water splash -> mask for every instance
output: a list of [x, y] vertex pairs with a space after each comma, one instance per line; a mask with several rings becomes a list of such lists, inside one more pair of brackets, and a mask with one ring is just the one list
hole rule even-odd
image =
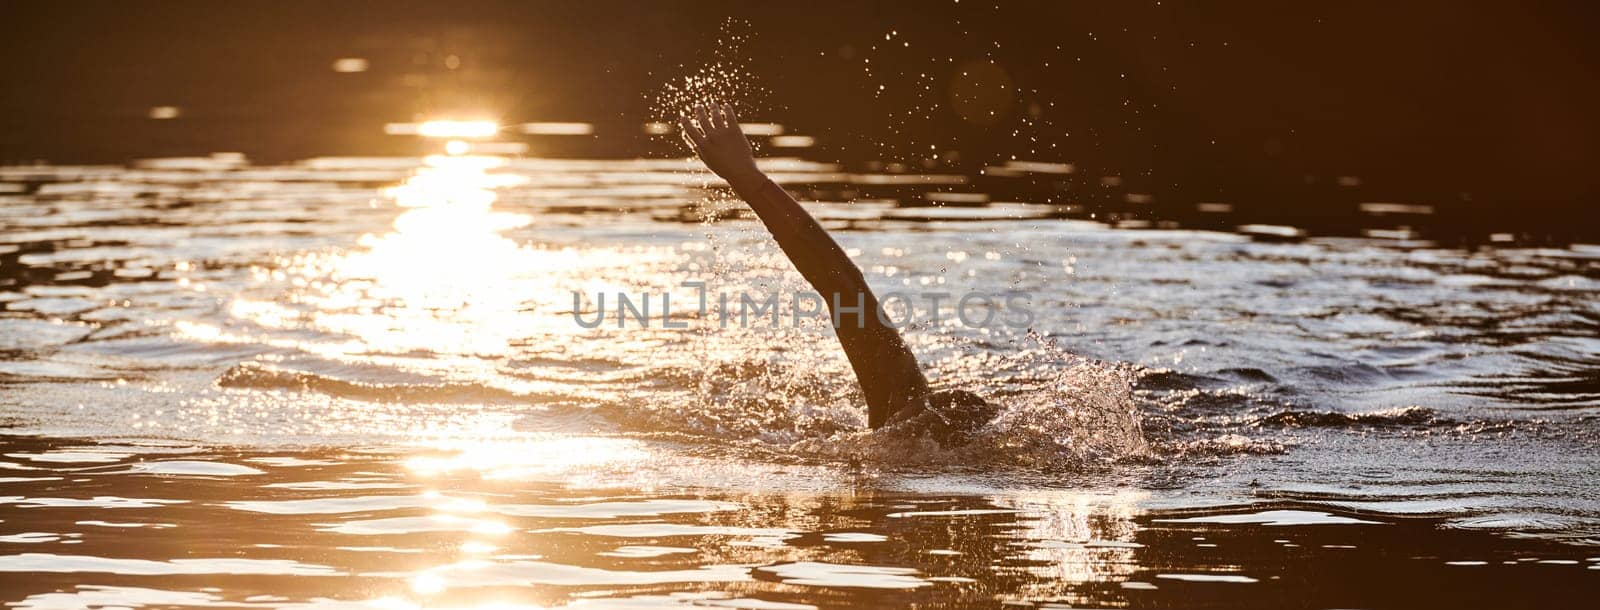
[[[733, 106], [739, 116], [748, 119], [764, 108], [768, 93], [748, 64], [742, 49], [751, 36], [749, 23], [730, 18], [724, 21], [712, 49], [712, 59], [691, 71], [666, 82], [651, 96], [650, 113], [657, 128], [651, 130], [652, 134], [667, 141], [672, 145], [678, 145], [681, 135], [677, 133], [675, 121], [699, 107], [725, 104]], [[709, 191], [714, 177], [691, 155], [688, 170], [702, 178], [701, 186], [708, 194], [684, 210], [705, 224], [736, 215], [743, 204], [724, 193]], [[753, 138], [751, 144], [759, 153], [761, 141]]]
[[1129, 364], [1099, 361], [1067, 352], [1034, 332], [1027, 337], [1038, 349], [1023, 350], [1006, 358], [1016, 361], [1010, 368], [1031, 371], [1012, 378], [988, 380], [984, 389], [1006, 389], [985, 398], [1001, 406], [999, 416], [961, 441], [944, 443], [916, 431], [852, 431], [820, 439], [807, 439], [793, 444], [792, 449], [806, 454], [885, 466], [1015, 468], [1050, 470], [1071, 470], [1143, 457], [1149, 454], [1133, 386], [1135, 368]]
[[[650, 112], [655, 119], [668, 124], [698, 106], [714, 104], [732, 104], [743, 116], [761, 108], [768, 91], [761, 86], [757, 76], [748, 64], [742, 49], [750, 36], [748, 23], [730, 18], [722, 24], [719, 36], [713, 47], [712, 59], [689, 72], [665, 83], [653, 96], [650, 103]], [[664, 132], [656, 135], [668, 135]]]
[[1029, 336], [1042, 343], [1044, 353], [1055, 353], [1059, 362], [1043, 380], [1044, 386], [1008, 398], [1000, 416], [985, 429], [979, 439], [993, 454], [1005, 456], [1008, 462], [1038, 466], [1079, 463], [1108, 462], [1140, 456], [1148, 452], [1136, 398], [1133, 390], [1134, 366], [1125, 363], [1103, 362], [1068, 353], [1036, 335]]

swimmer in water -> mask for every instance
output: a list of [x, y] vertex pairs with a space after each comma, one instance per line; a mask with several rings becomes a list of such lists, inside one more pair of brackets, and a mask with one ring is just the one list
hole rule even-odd
[[918, 363], [898, 331], [880, 318], [880, 304], [860, 270], [819, 223], [786, 192], [758, 169], [752, 150], [730, 105], [700, 106], [678, 120], [680, 130], [692, 150], [751, 207], [795, 267], [827, 304], [840, 342], [853, 369], [868, 406], [868, 426], [873, 429], [903, 429], [931, 435], [945, 441], [960, 440], [992, 419], [998, 410], [973, 393], [959, 390], [931, 392]]

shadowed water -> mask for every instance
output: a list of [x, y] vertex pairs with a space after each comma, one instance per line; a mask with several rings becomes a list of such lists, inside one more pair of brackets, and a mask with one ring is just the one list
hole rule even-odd
[[[864, 416], [848, 367], [822, 323], [728, 324], [695, 310], [697, 280], [713, 295], [786, 293], [804, 285], [739, 205], [721, 199], [684, 160], [563, 161], [459, 154], [423, 158], [320, 159], [263, 168], [234, 156], [146, 161], [129, 167], [0, 167], [0, 414], [11, 432], [0, 476], [0, 587], [16, 607], [524, 605], [594, 607], [992, 606], [1004, 600], [1094, 606], [1539, 605], [1593, 591], [1600, 520], [1595, 406], [1600, 399], [1600, 255], [1588, 248], [1451, 250], [1420, 242], [1334, 238], [1270, 241], [1235, 232], [1112, 229], [1052, 205], [1000, 203], [1026, 193], [976, 192], [961, 175], [857, 172], [791, 157], [763, 163], [836, 233], [879, 291], [1024, 293], [1034, 317], [1025, 328], [964, 325], [948, 300], [937, 323], [927, 301], [915, 300], [907, 336], [937, 387], [976, 390], [1003, 406], [1001, 417], [959, 447], [905, 435], [859, 433]], [[670, 294], [677, 329], [618, 320], [595, 296]], [[1061, 166], [1016, 164], [1015, 172], [1062, 172]]]

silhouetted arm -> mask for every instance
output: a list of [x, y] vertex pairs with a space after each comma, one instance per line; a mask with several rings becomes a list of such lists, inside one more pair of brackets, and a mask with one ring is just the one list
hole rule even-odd
[[927, 385], [914, 356], [896, 329], [883, 324], [878, 315], [880, 304], [859, 269], [823, 228], [779, 186], [763, 176], [759, 182], [734, 184], [734, 189], [752, 208], [800, 273], [823, 298], [837, 323], [836, 334], [853, 368], [867, 401], [869, 426], [875, 429], [889, 422], [894, 415], [927, 399]]
[[837, 323], [836, 334], [850, 362], [868, 404], [868, 426], [878, 429], [897, 416], [920, 412], [928, 399], [928, 386], [914, 356], [896, 329], [883, 323], [878, 316], [879, 303], [860, 270], [832, 238], [789, 194], [758, 170], [749, 147], [730, 108], [698, 109], [693, 121], [679, 121], [688, 142], [713, 171], [724, 178], [751, 207], [799, 272], [823, 298]]

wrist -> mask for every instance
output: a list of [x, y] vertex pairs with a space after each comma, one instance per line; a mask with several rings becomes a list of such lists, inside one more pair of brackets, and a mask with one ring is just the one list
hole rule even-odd
[[768, 179], [752, 162], [748, 167], [735, 169], [722, 174], [725, 181], [732, 187], [736, 189], [751, 189], [759, 186]]

